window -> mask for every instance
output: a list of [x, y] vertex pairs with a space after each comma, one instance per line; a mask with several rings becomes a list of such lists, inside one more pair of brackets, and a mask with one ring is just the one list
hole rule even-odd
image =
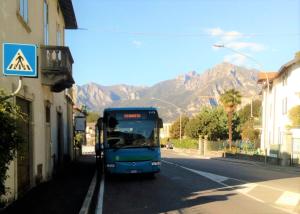
[[45, 109], [46, 117], [46, 123], [50, 123], [51, 119], [51, 113], [49, 105], [48, 107], [47, 105]]
[[283, 100], [282, 98], [282, 113], [284, 116], [287, 112], [287, 98], [286, 96]]
[[48, 27], [49, 26], [48, 19], [48, 5], [46, 1], [47, 0], [44, 0], [44, 44], [47, 45], [48, 45], [49, 40], [49, 36]]
[[20, 0], [19, 3], [20, 4], [19, 7], [19, 13], [20, 15], [27, 24], [28, 22], [28, 0]]
[[58, 23], [57, 25], [56, 40], [57, 46], [61, 46], [61, 35], [60, 26]]

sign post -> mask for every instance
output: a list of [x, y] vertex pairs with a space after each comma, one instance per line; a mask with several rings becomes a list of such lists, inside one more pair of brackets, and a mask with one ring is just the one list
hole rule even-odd
[[14, 96], [20, 91], [22, 84], [22, 77], [29, 77], [36, 78], [38, 77], [37, 66], [37, 46], [32, 44], [25, 44], [7, 43], [3, 43], [3, 72], [4, 76], [19, 76], [19, 83], [17, 89], [11, 94], [1, 99], [0, 102], [10, 98]]

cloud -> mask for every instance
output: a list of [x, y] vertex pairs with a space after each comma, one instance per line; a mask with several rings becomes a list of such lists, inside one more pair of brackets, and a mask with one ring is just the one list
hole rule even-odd
[[[223, 45], [229, 49], [232, 49], [233, 51], [227, 55], [224, 56], [224, 61], [227, 62], [238, 65], [242, 65], [246, 66], [249, 65], [250, 61], [247, 56], [242, 56], [244, 55], [243, 54], [248, 55], [250, 56], [254, 53], [261, 52], [265, 50], [267, 50], [266, 49], [265, 45], [251, 41], [252, 42], [248, 42], [251, 38], [251, 36], [235, 30], [230, 31], [226, 31], [218, 27], [216, 28], [211, 28], [206, 30], [206, 33], [212, 37], [212, 38], [216, 39], [215, 44]], [[214, 46], [213, 45], [212, 50], [217, 51], [222, 49]], [[239, 51], [244, 54], [234, 53], [234, 50], [238, 52]], [[244, 40], [247, 39], [246, 41]]]
[[226, 32], [222, 35], [221, 39], [224, 41], [228, 42], [240, 39], [241, 38], [245, 36], [241, 33], [237, 31], [228, 31], [230, 32]]
[[142, 46], [142, 42], [137, 40], [133, 40], [132, 43], [136, 48], [140, 48]]
[[[249, 34], [248, 36], [238, 31], [225, 31], [218, 27], [219, 28], [211, 28], [206, 30], [207, 33], [211, 36], [220, 40], [216, 43], [219, 44], [223, 44], [228, 47], [237, 50], [243, 50], [247, 51], [260, 52], [266, 49], [264, 45], [258, 43], [252, 42], [248, 42], [240, 41], [245, 38], [249, 38]], [[215, 46], [212, 50], [216, 50]]]
[[265, 46], [261, 44], [252, 42], [230, 42], [232, 43], [228, 43], [226, 46], [230, 48], [238, 50], [247, 49], [255, 52], [259, 52], [265, 50]]
[[210, 28], [212, 29], [207, 29], [207, 32], [212, 36], [220, 36], [224, 34], [222, 33], [224, 33], [222, 29], [218, 28]]
[[237, 31], [229, 31], [227, 32], [223, 30], [220, 28], [210, 28], [212, 29], [207, 29], [206, 32], [210, 35], [214, 37], [217, 37], [221, 39], [221, 41], [226, 42], [228, 42], [236, 40], [242, 38], [244, 35], [241, 33]]
[[246, 64], [247, 58], [245, 56], [237, 54], [232, 54], [230, 55], [226, 55], [223, 60], [226, 62], [228, 62], [239, 66], [244, 65]]

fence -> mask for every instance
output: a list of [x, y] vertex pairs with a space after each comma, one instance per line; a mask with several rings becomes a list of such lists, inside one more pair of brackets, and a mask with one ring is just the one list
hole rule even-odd
[[[257, 149], [257, 143], [248, 141], [237, 140], [232, 142], [232, 152], [236, 153], [249, 154], [258, 154], [262, 153]], [[203, 144], [205, 140], [206, 141], [205, 150], [210, 151], [228, 151], [229, 149], [229, 145], [228, 141], [224, 140], [214, 141], [210, 141], [203, 139], [201, 141]], [[171, 141], [176, 148], [189, 149], [200, 149], [201, 146], [200, 146], [199, 140], [195, 139], [182, 139], [181, 142], [177, 139], [171, 139]], [[165, 144], [164, 140], [162, 144]]]

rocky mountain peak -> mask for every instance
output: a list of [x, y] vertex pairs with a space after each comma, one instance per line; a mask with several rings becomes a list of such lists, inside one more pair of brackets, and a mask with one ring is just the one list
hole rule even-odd
[[218, 102], [217, 97], [227, 89], [235, 88], [241, 92], [242, 96], [247, 97], [258, 93], [259, 89], [256, 83], [257, 76], [257, 71], [244, 68], [225, 62], [223, 62], [203, 72], [199, 73], [192, 71], [186, 73], [178, 76], [174, 79], [163, 81], [156, 84], [150, 87], [146, 87], [132, 86], [123, 84], [111, 86], [102, 86], [96, 83], [92, 83], [81, 86], [76, 86], [77, 102], [78, 105], [83, 104], [87, 105], [90, 110], [101, 112], [105, 107], [122, 106], [153, 106], [158, 107], [160, 113], [165, 121], [172, 121], [178, 116], [176, 108], [163, 102], [154, 102], [151, 98], [156, 98], [170, 102], [188, 111], [190, 115], [197, 113], [201, 106], [215, 106]]

